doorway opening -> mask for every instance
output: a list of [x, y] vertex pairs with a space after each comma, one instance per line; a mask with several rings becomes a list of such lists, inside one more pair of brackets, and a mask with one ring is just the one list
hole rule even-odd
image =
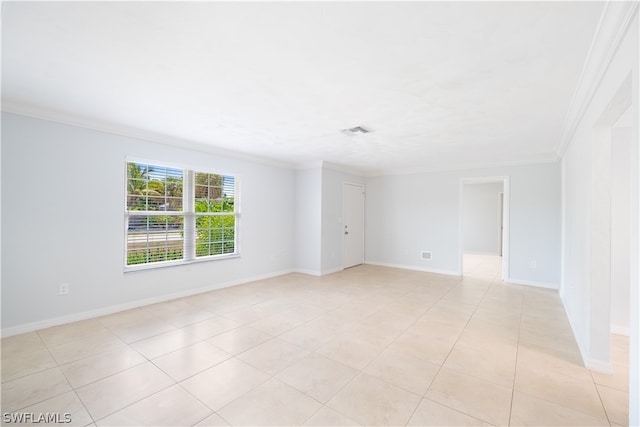
[[593, 370], [609, 373], [617, 369], [624, 369], [623, 365], [615, 366], [614, 357], [622, 352], [628, 361], [628, 338], [623, 335], [631, 328], [630, 316], [636, 308], [630, 304], [631, 274], [634, 262], [631, 256], [632, 241], [631, 202], [637, 193], [633, 194], [632, 176], [634, 176], [632, 159], [631, 116], [631, 77], [629, 76], [611, 100], [594, 127], [594, 140], [592, 158], [592, 172], [594, 179], [592, 191], [590, 232], [590, 260], [589, 270], [591, 289], [589, 359], [586, 366]]
[[459, 227], [459, 244], [460, 274], [464, 276], [495, 281], [504, 281], [508, 279], [509, 253], [509, 177], [500, 176], [492, 177], [462, 178], [460, 182]]
[[610, 341], [610, 361], [613, 374], [622, 377], [628, 378], [629, 374], [630, 297], [631, 275], [631, 230], [632, 166], [631, 107], [629, 107], [613, 125], [611, 131], [611, 271], [610, 276], [611, 280]]
[[631, 129], [631, 108], [629, 107], [614, 124], [611, 131], [611, 276], [611, 330], [613, 334], [629, 336], [630, 322], [630, 307], [628, 302], [630, 298], [631, 270], [631, 188], [632, 180], [631, 169], [632, 146]]

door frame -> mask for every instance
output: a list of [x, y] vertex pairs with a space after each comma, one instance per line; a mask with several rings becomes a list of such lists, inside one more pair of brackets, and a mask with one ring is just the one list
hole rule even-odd
[[487, 176], [485, 177], [470, 177], [460, 178], [459, 189], [459, 204], [458, 227], [458, 250], [459, 254], [458, 267], [459, 276], [463, 276], [464, 239], [463, 232], [463, 214], [464, 192], [465, 185], [471, 184], [492, 183], [503, 183], [502, 222], [502, 260], [501, 277], [502, 281], [509, 281], [509, 270], [510, 248], [509, 242], [510, 230], [510, 176]]
[[[588, 368], [596, 371], [608, 373], [612, 372], [610, 334], [611, 336], [611, 219], [612, 215], [611, 204], [612, 185], [611, 171], [612, 130], [615, 123], [627, 108], [633, 108], [632, 95], [632, 76], [629, 74], [615, 93], [593, 127], [591, 191], [590, 221], [589, 226], [590, 261], [588, 265], [590, 296], [588, 359], [584, 362]], [[633, 198], [637, 197], [632, 184], [631, 191], [632, 214], [631, 227], [631, 268], [633, 268], [633, 248], [637, 243], [633, 228]], [[633, 300], [632, 291], [634, 284], [633, 269], [630, 278], [630, 324], [633, 325]], [[638, 176], [632, 159], [631, 166], [631, 177]], [[634, 148], [633, 133], [632, 129], [632, 154], [638, 148]]]
[[362, 236], [362, 257], [361, 264], [365, 264], [365, 251], [366, 247], [365, 245], [366, 225], [365, 221], [366, 217], [365, 213], [366, 209], [366, 191], [365, 184], [346, 181], [344, 181], [342, 187], [343, 191], [342, 198], [342, 226], [340, 230], [342, 243], [342, 269], [345, 270], [345, 253], [346, 255], [345, 247], [344, 226], [346, 215], [345, 216], [346, 211], [345, 194], [346, 196], [345, 187], [348, 185], [357, 187], [361, 188], [363, 196], [362, 201], [362, 225], [363, 229]]

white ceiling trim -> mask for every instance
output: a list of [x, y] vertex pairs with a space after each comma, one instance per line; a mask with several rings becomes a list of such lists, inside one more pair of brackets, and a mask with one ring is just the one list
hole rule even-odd
[[134, 139], [166, 145], [171, 147], [191, 150], [213, 155], [286, 169], [294, 169], [296, 165], [263, 157], [250, 155], [197, 142], [172, 137], [144, 130], [129, 127], [118, 124], [112, 124], [71, 114], [64, 113], [8, 101], [2, 101], [1, 112], [21, 115], [38, 119], [82, 128]]
[[578, 125], [582, 119], [605, 74], [620, 44], [632, 21], [633, 17], [638, 12], [639, 2], [607, 2], [599, 23], [580, 77], [566, 115], [562, 130], [562, 136], [556, 151], [559, 157], [563, 156], [573, 136]]
[[73, 126], [133, 139], [165, 145], [175, 148], [181, 148], [218, 156], [292, 170], [303, 170], [325, 168], [357, 176], [369, 177], [380, 176], [405, 175], [462, 170], [473, 170], [534, 164], [554, 163], [560, 160], [559, 156], [516, 162], [488, 163], [482, 164], [472, 163], [453, 168], [448, 167], [436, 168], [421, 168], [361, 169], [348, 167], [323, 160], [319, 160], [305, 163], [293, 164], [257, 156], [253, 156], [200, 143], [171, 137], [147, 131], [114, 124], [110, 124], [86, 118], [81, 118], [76, 115], [52, 111], [33, 106], [26, 106], [22, 104], [4, 101], [0, 110], [5, 113], [15, 114], [56, 123]]
[[479, 170], [507, 167], [555, 163], [560, 161], [560, 157], [553, 155], [552, 157], [529, 160], [518, 162], [502, 162], [479, 164], [476, 163], [464, 165], [454, 168], [414, 168], [392, 169], [385, 169], [373, 170], [365, 172], [363, 176], [370, 176], [368, 177], [379, 176], [406, 175], [441, 172]]
[[[7, 3], [3, 9], [3, 95], [6, 111], [227, 157], [293, 169], [319, 166], [323, 160], [360, 175], [480, 168], [555, 160], [564, 118], [605, 4], [601, 2], [473, 2], [355, 3], [347, 1], [327, 4], [274, 2], [267, 5], [217, 2], [170, 3], [102, 2]], [[369, 125], [375, 132], [350, 138], [339, 133], [339, 129]]]
[[299, 170], [322, 169], [328, 169], [352, 175], [359, 176], [367, 176], [366, 171], [334, 163], [324, 160], [320, 160], [318, 161], [310, 162], [296, 165], [294, 169]]
[[316, 161], [305, 163], [296, 164], [294, 168], [294, 169], [298, 170], [302, 170], [319, 169], [323, 167], [323, 161], [321, 160], [317, 160], [319, 161]]
[[367, 176], [363, 171], [357, 170], [353, 168], [341, 165], [326, 161], [322, 161], [322, 166], [324, 169], [328, 169], [340, 172], [357, 176]]

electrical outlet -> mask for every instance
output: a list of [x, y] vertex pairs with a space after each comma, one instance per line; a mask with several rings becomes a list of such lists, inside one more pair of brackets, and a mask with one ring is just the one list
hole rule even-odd
[[59, 289], [58, 294], [60, 296], [67, 295], [69, 292], [69, 284], [67, 283], [63, 283], [59, 285]]
[[537, 261], [533, 260], [531, 261], [530, 262], [530, 268], [532, 269], [536, 269], [537, 267]]

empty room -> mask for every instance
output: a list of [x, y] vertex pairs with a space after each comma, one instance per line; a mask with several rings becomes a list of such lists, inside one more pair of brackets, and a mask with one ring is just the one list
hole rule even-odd
[[1, 8], [1, 409], [3, 425], [148, 426], [384, 426], [640, 426], [640, 109], [640, 23], [638, 1], [504, 2], [245, 2], [183, 1], [115, 2], [2, 1]]

